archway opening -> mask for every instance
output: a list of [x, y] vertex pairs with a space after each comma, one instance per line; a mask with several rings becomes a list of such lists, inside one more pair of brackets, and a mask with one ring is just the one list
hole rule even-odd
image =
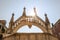
[[17, 33], [43, 33], [43, 31], [41, 29], [36, 26], [32, 25], [32, 27], [30, 28], [26, 25], [18, 29]]

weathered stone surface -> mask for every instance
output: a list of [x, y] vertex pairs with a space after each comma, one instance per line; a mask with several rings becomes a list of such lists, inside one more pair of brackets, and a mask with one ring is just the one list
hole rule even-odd
[[3, 38], [5, 40], [57, 40], [59, 39], [55, 36], [48, 33], [17, 33]]

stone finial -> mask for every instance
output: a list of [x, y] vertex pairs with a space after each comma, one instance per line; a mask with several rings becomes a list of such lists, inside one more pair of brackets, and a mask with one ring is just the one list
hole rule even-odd
[[12, 16], [14, 16], [14, 13], [12, 13]]
[[45, 14], [45, 22], [48, 24], [50, 24], [49, 20], [46, 13]]
[[37, 15], [36, 8], [34, 6], [34, 11], [36, 17]]
[[26, 8], [24, 6], [23, 15], [21, 16], [26, 16]]

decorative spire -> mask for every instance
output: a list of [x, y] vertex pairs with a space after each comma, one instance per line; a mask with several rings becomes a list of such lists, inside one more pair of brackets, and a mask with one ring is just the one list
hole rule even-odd
[[11, 19], [9, 23], [9, 28], [10, 32], [9, 32], [10, 34], [13, 30], [11, 29], [14, 27], [12, 27], [14, 24], [14, 13], [12, 13], [12, 15]]
[[23, 15], [21, 16], [26, 16], [26, 8], [24, 6]]
[[34, 6], [34, 11], [36, 17], [37, 15], [36, 8]]
[[11, 23], [15, 22], [14, 21], [14, 13], [12, 13], [12, 16], [10, 22]]
[[50, 24], [50, 23], [46, 13], [45, 14], [45, 22], [47, 33], [51, 32], [49, 30], [50, 26], [49, 28]]
[[46, 13], [45, 14], [45, 22], [48, 24], [50, 24], [49, 20]]

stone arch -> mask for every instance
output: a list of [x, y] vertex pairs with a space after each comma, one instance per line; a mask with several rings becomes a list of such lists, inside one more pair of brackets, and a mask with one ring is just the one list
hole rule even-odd
[[19, 24], [15, 27], [13, 32], [17, 32], [18, 29], [25, 25], [29, 25], [30, 24], [36, 26], [42, 30], [43, 32], [47, 32], [46, 28], [39, 24], [35, 22], [28, 22], [27, 20], [27, 23], [24, 19], [24, 21], [21, 21], [21, 23], [17, 23]]

